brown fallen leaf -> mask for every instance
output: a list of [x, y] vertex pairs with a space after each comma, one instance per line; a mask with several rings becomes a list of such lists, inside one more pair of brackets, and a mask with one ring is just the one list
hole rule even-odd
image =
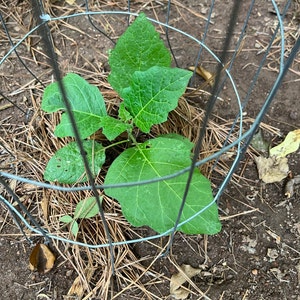
[[176, 299], [185, 299], [189, 296], [189, 291], [185, 288], [181, 286], [187, 281], [187, 277], [189, 279], [198, 274], [202, 271], [201, 269], [197, 269], [192, 267], [189, 265], [183, 265], [181, 266], [180, 267], [181, 271], [179, 273], [172, 275], [170, 282], [170, 294]]
[[71, 287], [68, 292], [68, 296], [74, 296], [78, 299], [81, 299], [83, 297], [85, 289], [84, 286], [84, 284], [81, 277], [79, 276], [77, 277], [76, 277]]
[[201, 66], [197, 66], [196, 68], [193, 66], [189, 67], [188, 68], [188, 69], [194, 72], [194, 71], [206, 81], [211, 86], [213, 86], [214, 82], [214, 75], [210, 72]]
[[272, 157], [266, 158], [262, 156], [255, 157], [255, 159], [259, 176], [259, 179], [266, 183], [270, 183], [279, 182], [284, 179], [287, 175], [289, 171], [288, 160], [286, 157]]
[[[77, 276], [79, 277], [76, 277], [70, 289], [69, 290], [67, 295], [69, 296], [76, 297], [76, 299], [81, 299], [84, 295], [85, 290], [86, 292], [86, 286], [83, 281], [81, 276]], [[95, 268], [88, 268], [84, 270], [85, 275], [85, 279], [88, 283], [89, 282], [93, 275], [95, 271]]]
[[33, 249], [30, 255], [29, 262], [29, 267], [31, 271], [37, 271], [40, 273], [44, 274], [48, 272], [53, 268], [55, 261], [56, 257], [55, 256], [49, 248], [44, 244], [42, 244], [38, 243]]

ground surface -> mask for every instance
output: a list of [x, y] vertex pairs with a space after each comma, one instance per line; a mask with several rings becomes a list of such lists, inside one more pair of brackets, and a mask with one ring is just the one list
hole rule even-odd
[[[147, 271], [138, 282], [127, 289], [118, 282], [113, 291], [106, 299], [173, 299], [169, 294], [169, 278], [177, 272], [176, 265], [187, 264], [203, 270], [191, 280], [195, 286], [189, 286], [189, 299], [300, 299], [300, 189], [296, 186], [294, 197], [286, 199], [283, 193], [283, 182], [265, 185], [259, 181], [253, 159], [247, 154], [235, 174], [242, 174], [240, 181], [229, 184], [219, 202], [223, 228], [216, 236], [188, 236], [181, 234], [176, 235], [170, 256], [156, 259], [168, 239], [164, 238], [132, 245], [130, 249]], [[71, 262], [60, 256], [53, 270], [43, 276], [28, 270], [28, 259], [31, 249], [7, 213], [5, 206], [0, 204], [0, 247], [1, 251], [0, 266], [1, 278], [0, 293], [2, 299], [77, 299], [70, 297], [64, 298], [77, 275]], [[92, 74], [97, 69], [106, 68], [107, 50], [114, 45], [105, 38], [100, 44], [95, 43], [101, 35], [93, 29], [86, 18], [73, 18], [67, 22], [81, 31], [68, 30], [63, 25], [59, 28], [62, 33], [55, 41], [61, 64], [64, 69], [83, 73], [94, 80]], [[274, 28], [276, 17], [269, 2], [255, 4], [242, 50], [231, 73], [242, 98], [247, 94], [251, 79], [263, 54], [258, 52], [269, 43], [267, 37]], [[283, 138], [289, 131], [300, 128], [299, 81], [300, 67], [299, 56], [285, 78], [263, 121], [279, 129]], [[32, 108], [32, 98], [40, 99], [43, 87], [31, 88], [33, 81], [28, 82], [29, 74], [22, 66], [14, 64], [12, 59], [0, 67], [1, 91], [12, 98], [23, 109]], [[172, 6], [171, 25], [199, 38], [204, 21], [192, 12], [207, 14], [209, 6], [195, 1], [183, 1]], [[268, 64], [262, 69], [245, 111], [249, 117], [256, 117], [278, 74], [277, 69], [278, 47], [271, 49]], [[219, 55], [226, 26], [231, 8], [230, 1], [223, 1], [214, 7], [213, 23], [207, 37], [207, 45]], [[19, 0], [18, 13], [14, 16], [3, 7], [4, 16], [14, 38], [20, 38], [29, 30], [25, 25], [31, 24], [29, 4]], [[179, 65], [184, 68], [194, 64], [198, 46], [178, 33], [170, 37]], [[238, 107], [232, 89], [228, 83], [222, 95], [223, 100], [217, 103], [214, 113], [228, 120], [236, 116]], [[25, 115], [16, 108], [13, 107], [0, 111], [2, 134], [10, 132], [25, 122]], [[42, 63], [37, 67], [26, 46], [19, 46], [19, 53], [29, 67], [34, 70], [42, 81], [49, 82], [50, 67]], [[143, 10], [151, 16], [154, 10], [160, 19], [164, 20], [166, 5], [155, 1], [144, 4], [136, 0], [132, 8]], [[122, 32], [126, 23], [125, 19], [115, 17], [107, 19], [105, 30], [114, 38]], [[299, 11], [296, 19], [299, 4], [294, 0], [285, 22], [286, 27], [299, 26]], [[290, 170], [296, 175], [300, 174], [300, 149], [289, 157]], [[129, 237], [154, 235], [149, 229], [144, 228], [124, 233]], [[245, 1], [236, 21], [240, 26], [245, 18], [250, 1]], [[109, 5], [103, 5], [103, 9], [126, 9], [126, 3], [114, 1]], [[203, 63], [212, 73], [215, 64], [206, 52]], [[51, 9], [60, 16], [64, 10], [64, 4], [57, 2]], [[39, 62], [46, 61], [38, 46], [35, 55]], [[194, 100], [196, 106], [205, 107], [204, 97]], [[216, 189], [222, 178], [216, 175], [211, 179]], [[102, 299], [101, 289], [93, 296], [84, 299]], [[276, 144], [282, 137], [269, 134]], [[287, 45], [292, 44], [294, 38], [287, 34]], [[39, 37], [33, 36], [31, 43], [36, 43]], [[237, 26], [235, 36], [242, 30]], [[21, 94], [22, 89], [27, 92], [26, 97]], [[97, 283], [97, 271], [93, 280]], [[54, 34], [58, 27], [52, 26]], [[8, 103], [1, 99], [0, 105]], [[0, 155], [4, 154], [4, 149], [0, 149]], [[198, 77], [196, 84], [202, 84]], [[36, 218], [37, 212], [33, 211]]]

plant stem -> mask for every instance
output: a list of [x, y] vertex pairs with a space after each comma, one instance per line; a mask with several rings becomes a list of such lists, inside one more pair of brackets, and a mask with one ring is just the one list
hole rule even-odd
[[135, 146], [138, 146], [138, 143], [133, 135], [131, 131], [129, 132], [128, 130], [128, 135], [131, 140]]
[[105, 147], [104, 146], [104, 150], [105, 150], [118, 145], [124, 143], [131, 141], [128, 139], [125, 140], [119, 141]]

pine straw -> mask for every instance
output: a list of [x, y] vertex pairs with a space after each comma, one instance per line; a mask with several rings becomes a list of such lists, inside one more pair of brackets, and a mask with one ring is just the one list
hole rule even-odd
[[[95, 250], [53, 240], [55, 247], [63, 258], [71, 262], [79, 277], [76, 281], [80, 280], [79, 289], [87, 300], [95, 294], [102, 299], [114, 299], [118, 295], [129, 292], [143, 295], [151, 299], [162, 299], [158, 296], [150, 293], [146, 285], [155, 285], [167, 280], [150, 267], [159, 257], [154, 256], [152, 264], [146, 268], [136, 256], [129, 245], [114, 247], [116, 275], [113, 283], [112, 278], [109, 248]], [[53, 136], [54, 127], [59, 121], [58, 114], [46, 115], [40, 109], [40, 99], [35, 99], [33, 110], [34, 114], [29, 124], [21, 126], [12, 126], [8, 118], [1, 123], [4, 130], [0, 138], [0, 142], [4, 144], [7, 150], [13, 154], [14, 158], [7, 154], [1, 157], [1, 163], [11, 172], [27, 178], [43, 182], [43, 174], [46, 163], [52, 155], [56, 151], [64, 145], [67, 139], [58, 139]], [[17, 183], [14, 189], [17, 195], [22, 195], [21, 199], [32, 213], [34, 218], [50, 233], [64, 238], [73, 240], [74, 238], [67, 228], [58, 220], [61, 216], [73, 213], [76, 205], [81, 199], [92, 196], [90, 191], [64, 193], [59, 191], [42, 189], [30, 184]], [[150, 135], [155, 135], [171, 133], [180, 133], [195, 142], [200, 130], [204, 111], [188, 103], [185, 98], [181, 98], [177, 109], [170, 113], [169, 120], [163, 124], [155, 126]], [[125, 241], [132, 236], [137, 236], [135, 230], [124, 220], [119, 204], [104, 195], [103, 205], [107, 221], [113, 242]], [[201, 154], [201, 159], [220, 150], [225, 139], [231, 127], [232, 121], [216, 118], [208, 124]], [[80, 224], [80, 232], [77, 240], [93, 245], [107, 243], [100, 217], [91, 219], [82, 220]], [[116, 111], [119, 101], [111, 91], [107, 89], [106, 94], [111, 112]], [[215, 169], [220, 176], [227, 174], [229, 161], [220, 161]], [[211, 169], [213, 161], [202, 166], [202, 172], [211, 179], [213, 173]], [[103, 184], [104, 179], [102, 175], [96, 179], [96, 184]], [[265, 130], [276, 132], [274, 128], [261, 124]], [[236, 131], [228, 142], [232, 142], [238, 137]], [[251, 124], [253, 120], [245, 117], [244, 124]], [[163, 252], [164, 247], [156, 245], [158, 252]], [[100, 85], [105, 86], [107, 81], [103, 81]]]
[[[79, 277], [75, 282], [78, 294], [82, 294], [83, 299], [89, 299], [96, 295], [100, 299], [114, 299], [123, 295], [137, 295], [141, 299], [163, 299], [158, 293], [151, 293], [149, 287], [159, 285], [170, 280], [151, 268], [160, 255], [151, 256], [152, 262], [147, 268], [141, 263], [150, 257], [138, 259], [129, 245], [122, 245], [114, 248], [116, 274], [112, 278], [109, 248], [95, 250], [54, 240], [53, 243], [57, 252], [74, 267]], [[26, 90], [30, 93], [33, 107], [31, 121], [27, 124], [11, 124], [10, 116], [0, 122], [1, 128], [0, 141], [7, 149], [1, 154], [0, 163], [4, 170], [33, 180], [44, 181], [43, 174], [47, 162], [52, 155], [66, 143], [69, 139], [57, 139], [53, 134], [55, 125], [59, 120], [59, 114], [45, 115], [40, 109], [40, 99], [43, 88], [38, 84], [31, 82], [25, 86], [20, 86], [19, 91]], [[34, 218], [39, 221], [44, 228], [52, 234], [69, 239], [73, 239], [72, 235], [64, 225], [58, 220], [61, 216], [73, 213], [76, 205], [80, 200], [93, 195], [88, 191], [67, 193], [39, 188], [33, 185], [10, 181], [11, 187], [31, 212]], [[165, 123], [154, 127], [151, 136], [168, 133], [180, 133], [195, 143], [201, 127], [204, 111], [190, 104], [185, 98], [181, 98], [177, 109], [170, 113], [169, 120]], [[103, 205], [107, 222], [114, 242], [124, 241], [133, 236], [137, 237], [137, 232], [124, 220], [119, 204], [104, 195]], [[199, 158], [204, 158], [220, 150], [231, 128], [232, 120], [227, 120], [214, 116], [207, 126], [206, 134], [202, 146], [202, 150]], [[107, 74], [95, 63], [86, 62], [87, 69], [73, 67], [74, 71], [81, 74], [92, 83], [100, 87], [108, 106], [108, 111], [115, 112], [120, 101], [107, 85]], [[104, 233], [102, 223], [99, 217], [81, 221], [78, 240], [94, 245], [107, 243], [107, 239]], [[227, 158], [235, 152], [234, 148], [229, 155], [218, 161], [217, 165], [212, 170], [213, 161], [201, 166], [201, 172], [211, 179], [213, 185], [217, 186], [215, 179], [225, 178], [233, 158]], [[43, 55], [35, 46], [33, 39], [28, 39], [26, 46], [30, 51], [33, 58], [32, 62], [42, 60], [38, 55]], [[57, 9], [61, 9], [57, 3], [46, 2], [46, 12], [51, 12], [54, 16]], [[126, 1], [111, 1], [109, 9], [113, 5], [115, 9], [125, 9]], [[100, 25], [108, 30], [113, 35], [117, 35], [105, 17]], [[43, 70], [42, 76], [46, 84], [51, 82], [49, 75], [51, 69], [48, 64], [49, 69]], [[62, 21], [60, 27], [53, 23], [52, 30], [61, 32], [64, 26], [70, 28], [70, 24]], [[9, 15], [18, 24], [23, 24], [23, 19], [16, 13]], [[274, 128], [262, 123], [262, 128], [272, 134], [279, 132]], [[245, 117], [242, 122], [248, 129], [253, 122], [253, 119]], [[158, 243], [149, 243], [157, 248], [157, 253], [162, 253], [166, 249]], [[241, 173], [234, 175], [234, 181], [247, 180]], [[230, 143], [237, 139], [237, 130], [235, 130], [228, 141]], [[63, 9], [65, 14], [70, 14], [74, 8], [67, 6]], [[29, 24], [20, 28], [24, 34], [29, 30]], [[103, 177], [97, 177], [96, 184], [103, 184]], [[75, 42], [72, 38], [62, 33], [63, 37], [71, 42]], [[97, 4], [105, 5], [107, 1], [93, 1]], [[197, 91], [199, 98], [203, 95], [204, 91]], [[249, 149], [247, 154], [252, 155], [254, 150]], [[27, 232], [28, 236], [36, 236], [30, 232]], [[77, 58], [81, 55], [77, 49]], [[72, 30], [81, 31], [77, 27]], [[198, 295], [204, 293], [198, 290]], [[5, 35], [0, 37], [5, 40]], [[171, 261], [177, 268], [176, 263]], [[56, 49], [58, 55], [60, 50]], [[47, 66], [46, 60], [43, 64]], [[97, 138], [102, 138], [100, 134]]]

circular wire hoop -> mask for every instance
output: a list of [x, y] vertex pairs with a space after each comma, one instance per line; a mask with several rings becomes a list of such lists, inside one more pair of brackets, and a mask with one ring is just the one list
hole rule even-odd
[[[218, 159], [218, 157], [234, 148], [236, 154], [234, 159], [223, 182], [219, 186], [214, 199], [214, 203], [219, 198], [231, 177], [245, 150], [245, 146], [257, 129], [260, 122], [279, 85], [285, 70], [286, 64], [284, 55], [285, 51], [285, 47], [283, 18], [289, 5], [288, 0], [284, 11], [280, 14], [278, 7], [273, 3], [278, 22], [274, 32], [270, 39], [268, 47], [271, 48], [273, 41], [278, 34], [282, 37], [280, 42], [279, 63], [278, 76], [271, 87], [269, 94], [266, 98], [260, 111], [253, 123], [250, 129], [244, 128], [244, 111], [255, 83], [259, 78], [260, 72], [265, 63], [267, 54], [269, 50], [267, 49], [256, 72], [253, 77], [246, 97], [242, 98], [231, 72], [240, 47], [246, 34], [246, 30], [252, 11], [253, 3], [250, 3], [247, 17], [245, 23], [242, 25], [232, 57], [228, 59], [227, 64], [221, 61], [219, 56], [208, 47], [205, 39], [208, 32], [213, 11], [213, 4], [211, 10], [204, 22], [205, 31], [201, 40], [185, 32], [166, 23], [150, 18], [148, 19], [165, 30], [165, 35], [174, 56], [174, 60], [178, 64], [178, 59], [174, 53], [171, 40], [173, 32], [185, 37], [194, 44], [195, 52], [195, 60], [190, 63], [196, 68], [203, 55], [208, 60], [210, 59], [221, 66], [224, 72], [224, 77], [220, 79], [218, 83], [221, 86], [216, 90], [218, 94], [211, 97], [216, 99], [219, 98], [226, 81], [227, 88], [232, 89], [232, 94], [235, 98], [230, 100], [236, 103], [236, 117], [231, 129], [238, 127], [238, 133], [235, 141], [229, 143], [231, 132], [229, 132], [224, 144], [220, 150], [212, 154], [197, 162], [196, 166], [200, 166], [212, 160]], [[135, 17], [139, 14], [127, 11], [91, 11], [86, 8], [86, 11], [57, 17], [52, 17], [48, 14], [40, 13], [45, 10], [40, 3], [36, 3], [39, 8], [38, 12], [39, 20], [35, 20], [40, 24], [34, 27], [20, 39], [16, 42], [13, 41], [2, 17], [2, 22], [6, 31], [7, 37], [12, 47], [7, 52], [0, 61], [0, 65], [5, 69], [5, 62], [15, 55], [14, 59], [18, 60], [26, 69], [31, 78], [29, 82], [38, 80], [43, 88], [47, 83], [43, 83], [37, 71], [33, 71], [26, 65], [26, 61], [18, 55], [18, 51], [19, 47], [32, 37], [37, 35], [41, 27], [57, 22], [67, 22], [68, 19], [77, 18], [88, 19], [94, 30], [99, 35], [106, 39], [111, 39], [104, 31], [96, 26], [91, 19], [92, 17], [115, 16], [127, 19]], [[6, 178], [32, 184], [38, 187], [48, 188], [66, 191], [73, 191], [91, 189], [90, 186], [75, 188], [65, 188], [15, 175], [17, 174], [1, 172], [1, 175]], [[2, 198], [2, 200], [22, 221], [32, 232], [40, 233], [40, 229], [33, 228], [11, 204], [8, 200]], [[188, 171], [188, 168], [177, 174], [172, 174], [163, 178], [157, 178], [149, 181], [150, 183], [156, 180], [164, 180]], [[7, 95], [11, 95], [13, 91], [3, 91], [2, 96], [11, 103], [17, 105], [14, 101], [9, 99]], [[40, 43], [41, 52], [45, 54], [48, 50], [44, 47], [50, 47], [53, 45], [44, 45]], [[169, 234], [173, 231], [172, 229], [160, 235], [156, 235], [150, 238], [155, 238]], [[90, 247], [103, 247], [109, 245], [91, 245], [81, 244]], [[22, 109], [25, 119], [30, 118], [27, 111]], [[24, 91], [20, 90], [14, 93], [19, 94], [28, 92], [25, 87]], [[177, 225], [180, 226], [190, 221], [191, 218]], [[134, 182], [129, 185], [144, 184], [143, 182]], [[50, 234], [48, 238], [53, 238], [62, 239]], [[195, 214], [192, 218], [198, 216], [204, 209]], [[74, 241], [61, 239], [68, 242], [82, 244]], [[144, 241], [144, 238], [130, 242]], [[81, 38], [82, 32], [79, 28], [78, 30], [81, 33], [78, 38]], [[169, 17], [170, 11], [167, 14], [167, 22]], [[112, 244], [115, 245], [122, 244], [123, 242]], [[97, 186], [102, 189], [106, 186]], [[168, 5], [172, 4], [171, 0]], [[127, 243], [130, 241], [123, 241]]]
[[[203, 113], [200, 124], [194, 139], [195, 144], [202, 145], [205, 132], [212, 129], [205, 117], [209, 117], [219, 101], [230, 101], [232, 108], [230, 123], [219, 138], [220, 144], [206, 156], [196, 152], [197, 158], [195, 165], [165, 177], [152, 179], [144, 182], [125, 183], [119, 186], [141, 185], [168, 179], [190, 171], [195, 167], [201, 168], [211, 162], [210, 173], [214, 172], [219, 160], [228, 153], [232, 154], [230, 163], [222, 174], [222, 181], [214, 186], [214, 201], [190, 218], [161, 234], [121, 240], [109, 240], [105, 243], [95, 244], [73, 239], [56, 223], [60, 219], [56, 218], [53, 226], [47, 221], [33, 216], [28, 207], [21, 202], [20, 191], [31, 191], [38, 189], [37, 198], [42, 202], [51, 190], [70, 195], [85, 192], [90, 193], [94, 188], [101, 192], [106, 186], [96, 180], [95, 186], [87, 185], [69, 187], [45, 183], [42, 178], [46, 158], [50, 152], [54, 153], [59, 144], [51, 142], [47, 147], [47, 155], [42, 155], [37, 147], [44, 142], [38, 136], [28, 136], [26, 142], [37, 155], [34, 162], [37, 169], [19, 172], [18, 161], [24, 162], [33, 158], [11, 145], [19, 146], [26, 143], [20, 139], [10, 145], [6, 142], [12, 137], [7, 121], [2, 120], [3, 128], [0, 139], [1, 163], [0, 176], [3, 192], [0, 199], [19, 223], [21, 230], [25, 226], [30, 233], [43, 236], [48, 240], [55, 240], [91, 249], [115, 247], [155, 239], [172, 234], [181, 226], [198, 216], [211, 205], [217, 202], [231, 179], [253, 136], [260, 126], [262, 119], [275, 95], [284, 76], [299, 48], [299, 41], [287, 55], [284, 33], [284, 21], [291, 2], [287, 1], [281, 11], [272, 0], [273, 10], [272, 28], [263, 43], [256, 51], [258, 61], [244, 64], [244, 69], [238, 68], [247, 51], [243, 49], [247, 34], [255, 22], [253, 9], [256, 1], [249, 1], [241, 5], [240, 9], [248, 10], [243, 21], [238, 18], [240, 10], [234, 11], [239, 1], [235, 1], [228, 16], [228, 27], [218, 35], [225, 42], [228, 37], [228, 45], [210, 42], [218, 19], [214, 18], [215, 5], [214, 1], [205, 9], [205, 14], [197, 13], [192, 16], [193, 21], [198, 20], [199, 33], [197, 37], [186, 32], [187, 27], [184, 23], [181, 30], [177, 21], [173, 26], [173, 10], [178, 3], [174, 1], [161, 4], [161, 10], [167, 13], [161, 17], [149, 11], [149, 20], [154, 24], [173, 55], [173, 65], [182, 68], [192, 67], [195, 71], [199, 65], [204, 65], [216, 76], [213, 88], [194, 72], [189, 89], [190, 95], [201, 92], [195, 102], [202, 101], [200, 95], [206, 95], [206, 102], [202, 109]], [[11, 29], [5, 15], [1, 15], [1, 21], [5, 34], [5, 51], [0, 61], [0, 69], [2, 73], [1, 96], [9, 105], [13, 105], [20, 116], [18, 120], [23, 124], [20, 132], [34, 132], [29, 127], [35, 127], [49, 139], [54, 139], [50, 126], [58, 120], [53, 117], [46, 116], [40, 110], [40, 103], [44, 88], [53, 81], [53, 69], [57, 62], [62, 76], [69, 70], [82, 75], [95, 84], [105, 82], [107, 77], [106, 65], [107, 53], [134, 18], [144, 9], [130, 3], [123, 11], [95, 10], [94, 1], [86, 2], [84, 7], [75, 6], [66, 14], [55, 16], [51, 6], [44, 7], [41, 3], [33, 1], [35, 5], [33, 10], [35, 14], [28, 14], [37, 24], [21, 37], [17, 35], [16, 28]], [[266, 86], [267, 94], [260, 102], [257, 115], [251, 120], [246, 117], [247, 106], [260, 80], [263, 68], [270, 64], [270, 54], [275, 44], [277, 50], [275, 63], [277, 73], [272, 83]], [[98, 87], [108, 97], [112, 107], [115, 105], [115, 94], [111, 95], [111, 87], [102, 85]], [[239, 72], [249, 72], [248, 82], [243, 84], [243, 91], [238, 76]], [[15, 82], [11, 82], [12, 78], [6, 76], [12, 66], [15, 70]], [[43, 42], [40, 38], [41, 33], [53, 40], [53, 44]], [[57, 61], [49, 59], [49, 47], [57, 57]], [[235, 24], [230, 24], [230, 18], [238, 20]], [[58, 43], [64, 46], [63, 50], [55, 47]], [[66, 48], [71, 56], [65, 57]], [[58, 202], [53, 204], [53, 212], [56, 208]], [[109, 224], [109, 231], [113, 230], [113, 226]], [[89, 50], [84, 47], [91, 47], [93, 51]], [[18, 202], [17, 207], [11, 202]], [[114, 23], [118, 28], [112, 28]], [[180, 6], [182, 10], [188, 9]]]

